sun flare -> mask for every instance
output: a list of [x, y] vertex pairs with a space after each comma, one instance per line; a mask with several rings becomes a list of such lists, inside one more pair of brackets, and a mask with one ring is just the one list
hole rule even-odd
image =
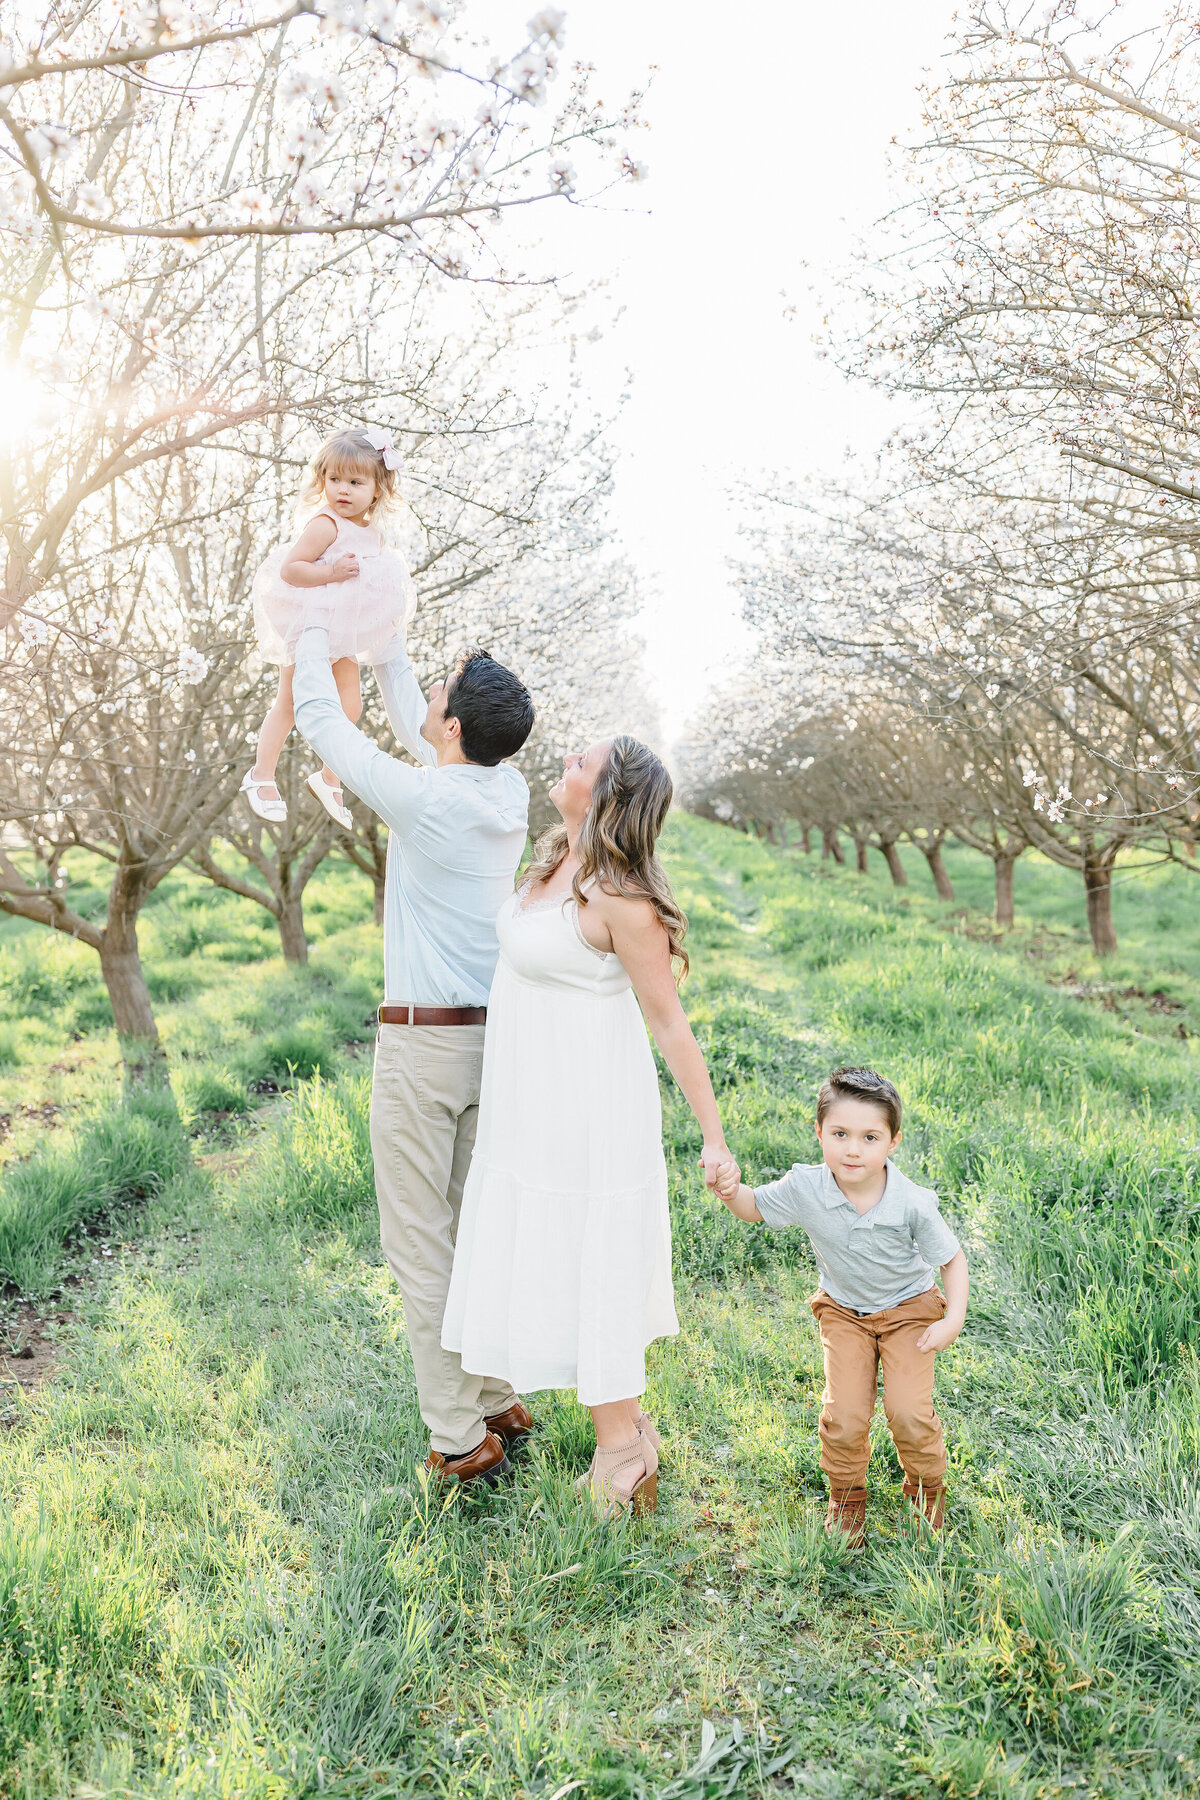
[[22, 365], [7, 363], [0, 367], [0, 455], [11, 456], [30, 442], [47, 422], [53, 405], [53, 397]]

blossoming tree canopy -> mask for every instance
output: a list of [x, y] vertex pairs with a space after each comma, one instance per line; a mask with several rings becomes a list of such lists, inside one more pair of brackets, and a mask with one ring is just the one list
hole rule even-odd
[[[532, 15], [523, 41], [501, 54], [480, 43], [466, 7], [443, 0], [292, 0], [292, 5], [257, 6], [79, 0], [51, 14], [30, 5], [15, 12], [0, 74], [0, 125], [11, 178], [5, 186], [3, 230], [28, 237], [51, 225], [54, 245], [64, 254], [79, 231], [195, 243], [210, 237], [387, 234], [394, 248], [465, 273], [487, 255], [489, 229], [505, 207], [558, 196], [584, 195], [645, 171], [633, 148], [639, 96], [610, 112], [591, 96], [584, 67], [559, 78], [566, 15], [552, 6]], [[179, 162], [176, 127], [186, 118], [193, 154]]]

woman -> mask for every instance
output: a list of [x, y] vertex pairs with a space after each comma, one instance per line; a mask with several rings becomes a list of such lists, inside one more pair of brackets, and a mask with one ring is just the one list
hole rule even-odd
[[679, 1002], [672, 964], [688, 965], [681, 945], [686, 925], [654, 850], [673, 795], [670, 778], [652, 751], [623, 735], [565, 759], [563, 775], [549, 794], [563, 821], [542, 838], [521, 889], [499, 914], [500, 959], [490, 997], [476, 1147], [465, 1189], [442, 1340], [470, 1372], [506, 1378], [517, 1392], [572, 1386], [593, 1414], [597, 1448], [585, 1480], [601, 1513], [653, 1510], [657, 1500], [658, 1436], [641, 1406], [647, 1343], [678, 1331], [672, 1291], [670, 1231], [657, 1076], [639, 1007], [703, 1132], [701, 1164], [710, 1187], [730, 1159], [706, 1066]]

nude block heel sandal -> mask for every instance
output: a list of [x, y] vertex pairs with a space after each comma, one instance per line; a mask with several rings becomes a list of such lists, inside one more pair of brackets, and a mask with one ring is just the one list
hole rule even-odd
[[[658, 1451], [640, 1429], [628, 1443], [595, 1452], [588, 1473], [577, 1486], [590, 1488], [593, 1503], [601, 1520], [614, 1518], [627, 1508], [639, 1517], [657, 1509]], [[640, 1462], [644, 1464], [644, 1472], [632, 1485], [626, 1486], [620, 1479], [622, 1471], [636, 1466]]]
[[641, 1411], [637, 1421], [637, 1427], [657, 1452], [661, 1449], [661, 1439], [652, 1420], [647, 1412]]

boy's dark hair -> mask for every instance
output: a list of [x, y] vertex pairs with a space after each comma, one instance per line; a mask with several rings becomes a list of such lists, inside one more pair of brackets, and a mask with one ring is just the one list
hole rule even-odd
[[817, 1104], [817, 1125], [821, 1125], [833, 1104], [840, 1099], [857, 1099], [876, 1106], [886, 1115], [892, 1137], [896, 1136], [901, 1129], [902, 1103], [896, 1086], [872, 1070], [859, 1067], [840, 1067], [831, 1073], [820, 1088]]
[[465, 653], [455, 671], [446, 702], [445, 717], [460, 720], [462, 752], [469, 762], [492, 767], [521, 749], [533, 728], [535, 713], [530, 694], [520, 679], [488, 654], [477, 650]]

